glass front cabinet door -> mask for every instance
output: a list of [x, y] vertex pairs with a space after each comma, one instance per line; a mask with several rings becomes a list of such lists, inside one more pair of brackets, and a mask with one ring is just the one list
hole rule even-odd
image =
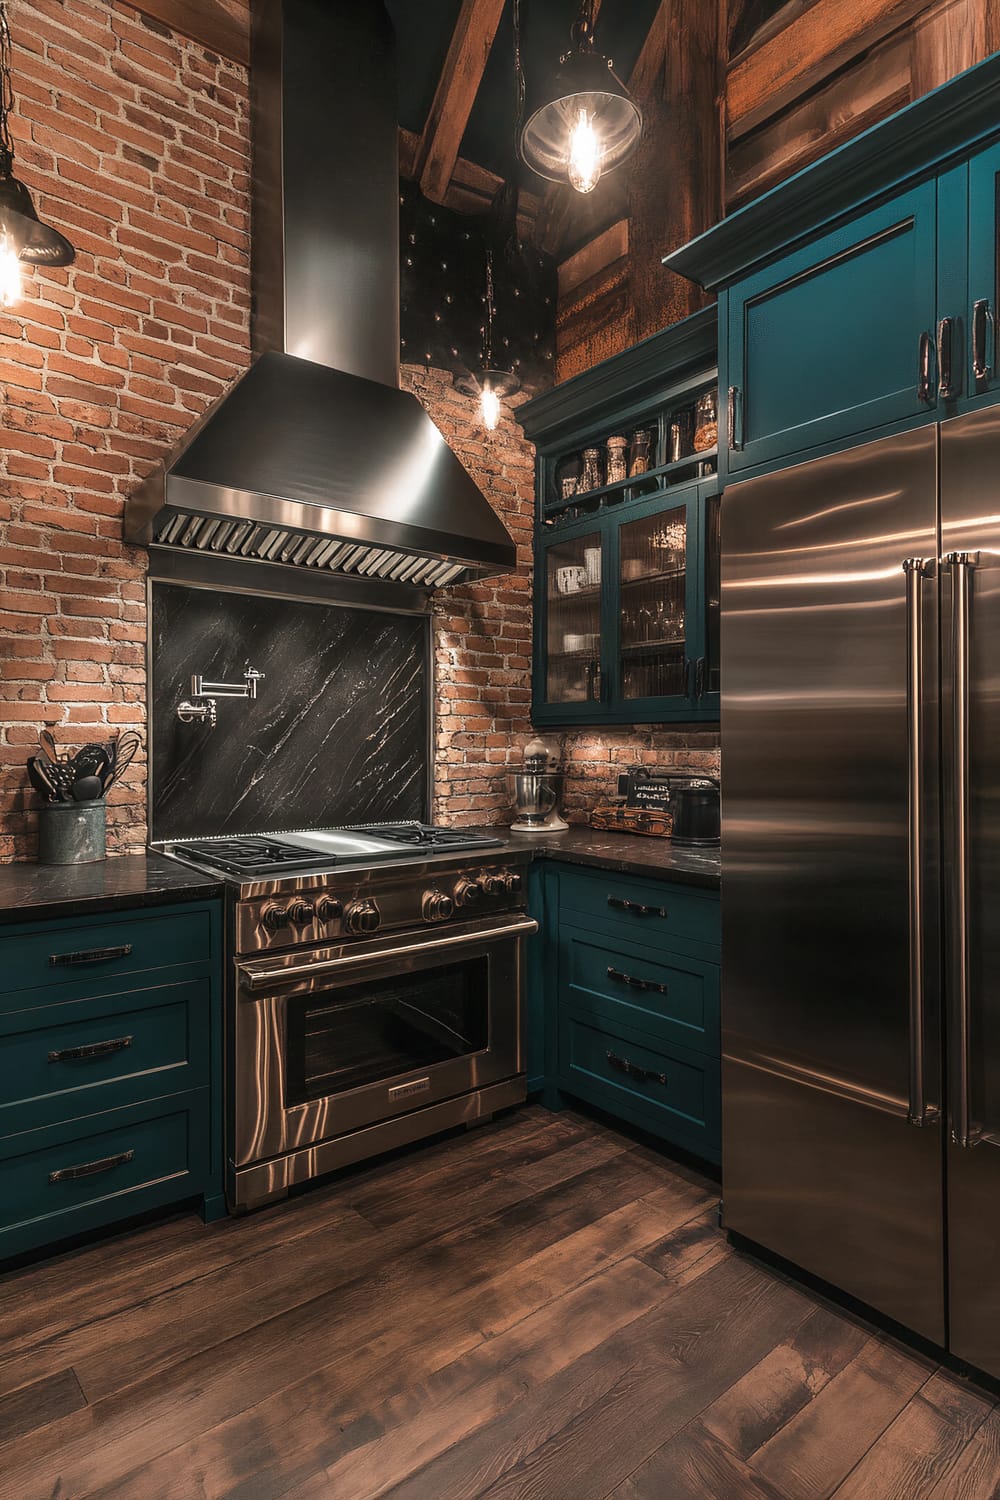
[[533, 720], [540, 725], [703, 721], [719, 718], [719, 506], [718, 483], [712, 481], [680, 487], [610, 509], [597, 518], [544, 529], [536, 553], [536, 610]]

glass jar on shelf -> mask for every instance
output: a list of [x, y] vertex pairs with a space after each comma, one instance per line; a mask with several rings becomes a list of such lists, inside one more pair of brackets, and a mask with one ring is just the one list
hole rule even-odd
[[583, 465], [579, 485], [579, 492], [584, 492], [601, 487], [604, 482], [604, 477], [600, 451], [596, 446], [583, 450]]
[[650, 454], [650, 431], [645, 429], [635, 430], [632, 437], [629, 471], [630, 478], [643, 474], [652, 466]]
[[612, 484], [624, 481], [628, 476], [627, 472], [628, 468], [626, 452], [628, 445], [628, 439], [623, 435], [614, 435], [607, 439], [608, 460], [607, 465], [607, 483]]
[[674, 464], [691, 455], [694, 450], [693, 438], [694, 428], [694, 412], [688, 407], [676, 411], [672, 416], [670, 426], [669, 461]]
[[694, 452], [703, 452], [717, 446], [718, 438], [718, 392], [713, 388], [699, 396], [695, 409], [695, 424], [693, 444]]

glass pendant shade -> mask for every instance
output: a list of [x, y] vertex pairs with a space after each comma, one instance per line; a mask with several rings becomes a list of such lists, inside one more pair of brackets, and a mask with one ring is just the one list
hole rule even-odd
[[14, 251], [21, 262], [32, 266], [55, 267], [68, 265], [74, 260], [75, 252], [69, 241], [54, 229], [39, 220], [30, 195], [24, 184], [9, 172], [3, 173], [0, 162], [0, 236]]
[[565, 55], [545, 97], [549, 100], [532, 114], [522, 130], [521, 155], [526, 164], [538, 174], [552, 181], [569, 182], [579, 191], [590, 191], [603, 174], [619, 165], [631, 154], [641, 137], [642, 113], [605, 57], [586, 45]]

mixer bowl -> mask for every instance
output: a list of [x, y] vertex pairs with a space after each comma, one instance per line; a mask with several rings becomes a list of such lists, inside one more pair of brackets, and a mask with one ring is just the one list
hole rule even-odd
[[563, 773], [550, 773], [517, 772], [509, 774], [509, 782], [517, 814], [513, 828], [520, 831], [557, 830], [566, 826], [556, 812], [562, 795]]

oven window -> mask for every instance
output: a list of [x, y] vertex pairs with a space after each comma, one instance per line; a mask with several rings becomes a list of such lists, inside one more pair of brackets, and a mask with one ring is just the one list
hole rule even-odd
[[289, 1001], [287, 1016], [287, 1104], [294, 1105], [392, 1079], [410, 1071], [427, 1068], [485, 1050], [489, 1042], [488, 1007], [488, 958], [483, 955], [451, 965], [370, 981]]

